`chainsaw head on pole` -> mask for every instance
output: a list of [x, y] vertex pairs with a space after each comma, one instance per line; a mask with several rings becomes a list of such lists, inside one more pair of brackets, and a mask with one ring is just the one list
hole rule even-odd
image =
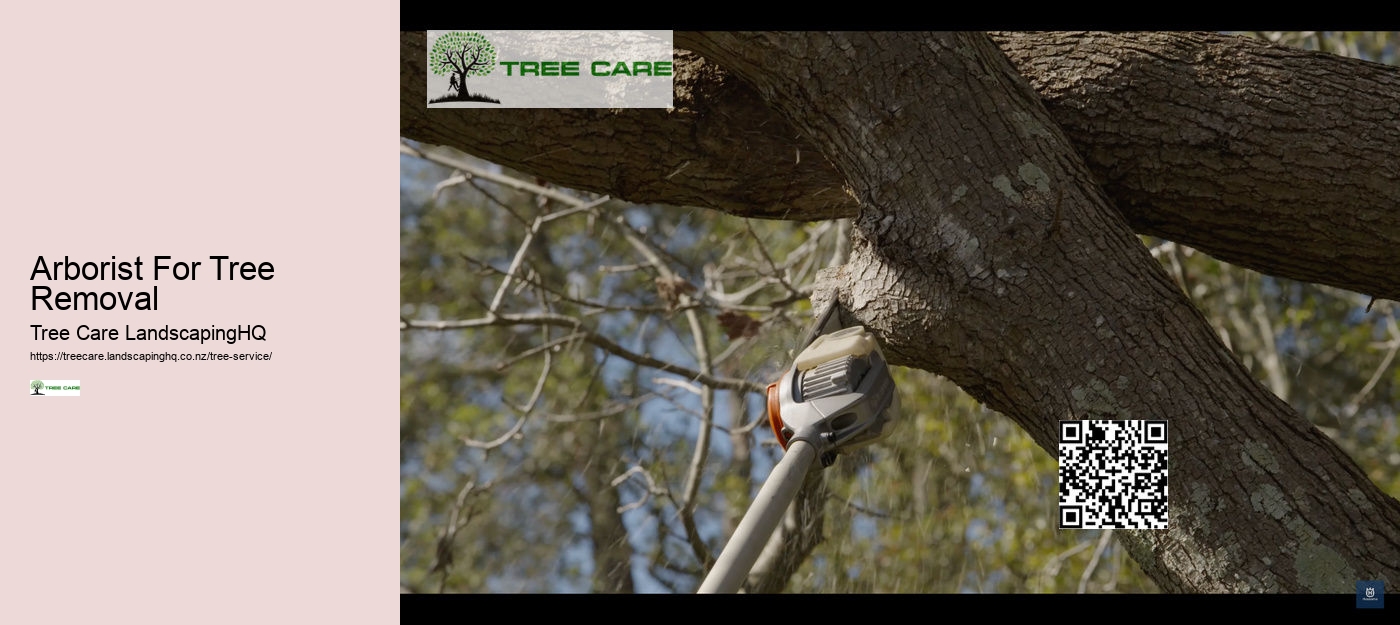
[[807, 440], [819, 450], [823, 466], [828, 466], [838, 452], [875, 442], [888, 435], [890, 422], [898, 418], [899, 401], [888, 366], [873, 334], [862, 327], [842, 327], [833, 302], [826, 310], [809, 336], [807, 343], [779, 382], [769, 385], [767, 406], [770, 425], [784, 450], [796, 439]]

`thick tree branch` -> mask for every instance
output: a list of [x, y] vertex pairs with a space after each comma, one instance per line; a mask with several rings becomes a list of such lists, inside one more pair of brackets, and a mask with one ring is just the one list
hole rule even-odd
[[[1135, 232], [1167, 237], [1264, 273], [1336, 286], [1388, 299], [1400, 299], [1400, 283], [1388, 271], [1400, 261], [1400, 113], [1400, 69], [1340, 57], [1279, 47], [1241, 38], [1191, 33], [1000, 33], [995, 39], [1048, 105], [1054, 123], [1020, 127], [1032, 134], [1058, 124]], [[754, 90], [695, 54], [678, 51], [675, 110], [524, 109], [493, 111], [426, 108], [424, 33], [401, 33], [401, 134], [412, 139], [452, 146], [564, 185], [634, 201], [703, 206], [742, 216], [804, 220], [855, 216], [857, 202], [843, 190], [847, 183], [818, 149], [761, 101]]]
[[1035, 90], [1135, 231], [1189, 244], [1218, 258], [1270, 274], [1332, 285], [1393, 300], [1400, 296], [1400, 165], [1400, 68], [1263, 43], [1255, 40], [1198, 33], [997, 33], [994, 38]]
[[[735, 214], [780, 219], [813, 220], [855, 215], [856, 205], [829, 163], [766, 106], [749, 87], [693, 54], [677, 51], [676, 110], [521, 109], [456, 111], [426, 108], [426, 38], [424, 32], [402, 32], [401, 37], [401, 133], [405, 138], [451, 146], [569, 187], [588, 190], [613, 189], [606, 193], [635, 202], [659, 202], [715, 208]], [[798, 157], [805, 146], [807, 158]]]

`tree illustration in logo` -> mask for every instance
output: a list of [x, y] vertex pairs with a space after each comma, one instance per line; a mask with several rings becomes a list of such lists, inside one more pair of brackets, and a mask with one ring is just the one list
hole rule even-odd
[[484, 36], [477, 32], [453, 31], [438, 37], [429, 52], [429, 68], [436, 75], [450, 75], [449, 88], [453, 91], [447, 95], [430, 101], [434, 103], [452, 101], [476, 101], [498, 103], [500, 101], [481, 94], [472, 94], [467, 90], [466, 79], [470, 76], [486, 76], [495, 68], [497, 56], [496, 49]]
[[33, 390], [32, 395], [44, 395], [38, 391], [44, 387], [44, 382], [40, 380], [33, 380], [30, 385]]

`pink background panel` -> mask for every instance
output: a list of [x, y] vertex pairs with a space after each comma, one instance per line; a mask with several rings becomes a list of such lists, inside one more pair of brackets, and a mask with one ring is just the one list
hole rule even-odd
[[[0, 243], [0, 623], [397, 623], [397, 409], [398, 405], [397, 6], [253, 1], [228, 6], [178, 2], [23, 4], [8, 6], [0, 40], [5, 70]], [[37, 255], [75, 260], [144, 259], [148, 274], [155, 254], [205, 262], [196, 281], [29, 282]], [[29, 323], [58, 327], [264, 325], [267, 342], [35, 342]], [[31, 284], [46, 284], [55, 290], [128, 291], [160, 286], [159, 312], [30, 311]], [[268, 362], [34, 362], [28, 353], [38, 351], [272, 351]], [[273, 263], [273, 281], [215, 281], [210, 254]], [[27, 382], [42, 377], [82, 380], [81, 398], [28, 398]]]

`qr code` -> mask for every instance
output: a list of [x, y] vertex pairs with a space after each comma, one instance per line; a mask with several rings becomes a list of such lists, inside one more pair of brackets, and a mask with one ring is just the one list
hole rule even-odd
[[1059, 529], [1166, 529], [1168, 520], [1168, 465], [1167, 422], [1163, 420], [1061, 420], [1058, 450], [1059, 506]]

